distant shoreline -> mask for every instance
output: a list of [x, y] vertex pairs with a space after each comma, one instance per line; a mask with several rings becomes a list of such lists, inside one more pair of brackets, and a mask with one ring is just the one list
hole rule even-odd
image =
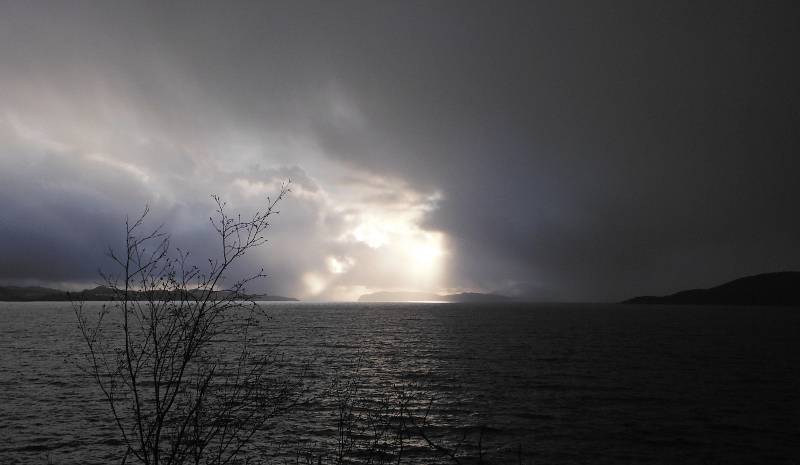
[[800, 306], [800, 272], [784, 272], [768, 273], [737, 279], [709, 289], [692, 289], [665, 296], [640, 296], [621, 302], [623, 304], [673, 305], [709, 305], [772, 306]]
[[[72, 292], [37, 286], [22, 287], [18, 286], [0, 286], [0, 301], [11, 302], [36, 302], [65, 301], [110, 301], [114, 299], [115, 294], [112, 288], [102, 286], [77, 292]], [[279, 296], [254, 294], [245, 297], [257, 301], [300, 301], [294, 298]], [[158, 299], [178, 300], [181, 296], [174, 293], [169, 293], [175, 295], [159, 295]], [[202, 297], [202, 293], [198, 291], [190, 291], [182, 297]], [[132, 290], [132, 300], [145, 300], [145, 296]], [[212, 293], [212, 301], [227, 297], [222, 293]]]
[[523, 300], [493, 293], [480, 293], [466, 292], [458, 294], [442, 295], [433, 293], [415, 292], [391, 292], [383, 291], [370, 294], [363, 295], [359, 297], [358, 302], [461, 302], [465, 303], [486, 302], [522, 302]]

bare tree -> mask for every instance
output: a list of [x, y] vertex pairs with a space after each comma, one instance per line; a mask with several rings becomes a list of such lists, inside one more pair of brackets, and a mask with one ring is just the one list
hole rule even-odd
[[465, 463], [484, 464], [482, 427], [476, 441], [468, 441], [468, 435], [465, 431], [460, 437], [448, 438], [433, 432], [431, 411], [436, 401], [436, 396], [423, 385], [415, 382], [404, 382], [385, 387], [377, 392], [373, 390], [363, 391], [368, 382], [361, 375], [360, 360], [352, 373], [334, 379], [323, 398], [331, 401], [332, 415], [336, 425], [334, 440], [316, 454], [308, 453], [303, 457], [298, 457], [297, 464], [314, 465], [378, 465], [412, 463]]
[[304, 395], [303, 371], [282, 375], [279, 371], [280, 354], [258, 339], [262, 333], [259, 328], [268, 318], [261, 307], [249, 299], [245, 288], [248, 283], [264, 276], [263, 270], [252, 277], [227, 284], [226, 277], [232, 266], [248, 252], [266, 241], [263, 234], [276, 205], [289, 191], [287, 183], [274, 201], [268, 200], [267, 210], [248, 219], [228, 216], [223, 201], [216, 197], [216, 218], [210, 219], [220, 239], [219, 257], [209, 259], [202, 269], [189, 264], [188, 254], [170, 249], [170, 238], [159, 228], [142, 236], [143, 223], [148, 210], [135, 222], [127, 222], [126, 250], [122, 255], [110, 250], [107, 254], [119, 268], [117, 273], [101, 274], [103, 280], [113, 291], [114, 298], [94, 317], [87, 316], [82, 301], [75, 302], [74, 307], [87, 350], [78, 364], [97, 384], [107, 400], [117, 426], [127, 447], [122, 463], [130, 459], [145, 464], [219, 464], [248, 462], [262, 453], [255, 445], [269, 444], [274, 427], [284, 413], [296, 406]]

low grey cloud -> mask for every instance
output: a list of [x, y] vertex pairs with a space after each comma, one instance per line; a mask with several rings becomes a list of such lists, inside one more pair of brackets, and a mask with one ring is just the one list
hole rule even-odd
[[211, 193], [226, 199], [231, 212], [255, 213], [291, 178], [292, 190], [269, 228], [269, 243], [242, 263], [241, 274], [264, 268], [268, 275], [257, 291], [314, 299], [352, 299], [375, 290], [488, 291], [523, 282], [549, 300], [609, 300], [709, 286], [744, 275], [800, 268], [797, 160], [800, 68], [796, 56], [798, 10], [792, 3], [705, 5], [586, 4], [581, 2], [401, 3], [347, 2], [196, 3], [147, 4], [108, 2], [59, 3], [8, 2], [0, 20], [0, 283], [80, 287], [96, 281], [96, 268], [106, 266], [102, 252], [124, 239], [124, 222], [150, 206], [149, 225], [165, 224], [175, 243], [200, 255], [213, 252]]

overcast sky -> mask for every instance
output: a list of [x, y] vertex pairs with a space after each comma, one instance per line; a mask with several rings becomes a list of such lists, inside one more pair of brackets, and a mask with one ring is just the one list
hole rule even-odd
[[741, 276], [800, 268], [800, 9], [797, 2], [558, 2], [334, 2], [2, 2], [0, 16], [0, 284], [84, 288], [98, 281], [97, 269], [115, 271], [102, 252], [122, 245], [126, 217], [136, 217], [149, 205], [148, 227], [164, 224], [174, 244], [200, 257], [213, 254], [212, 193], [226, 200], [231, 213], [258, 211], [291, 178], [291, 191], [267, 231], [269, 242], [239, 265], [237, 276], [263, 268], [269, 276], [251, 290], [312, 300], [348, 300], [374, 291], [488, 292], [517, 284], [541, 300], [608, 301], [716, 285]]

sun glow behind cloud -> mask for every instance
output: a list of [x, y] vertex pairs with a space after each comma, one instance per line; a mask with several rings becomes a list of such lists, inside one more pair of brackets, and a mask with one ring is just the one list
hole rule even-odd
[[420, 226], [422, 216], [412, 209], [405, 215], [394, 215], [370, 212], [369, 216], [375, 217], [367, 224], [358, 225], [349, 235], [339, 239], [346, 242], [352, 241], [365, 244], [383, 257], [386, 262], [378, 268], [393, 267], [398, 280], [385, 286], [393, 289], [416, 290], [420, 289], [431, 290], [437, 286], [443, 270], [443, 262], [446, 257], [443, 233], [423, 231]]
[[447, 254], [445, 237], [441, 232], [424, 230], [422, 221], [435, 211], [440, 194], [436, 192], [427, 195], [418, 192], [399, 180], [392, 180], [361, 173], [354, 173], [331, 185], [331, 192], [326, 192], [328, 203], [325, 213], [328, 221], [337, 224], [330, 231], [331, 235], [323, 246], [329, 252], [324, 258], [322, 265], [303, 275], [304, 299], [356, 300], [361, 294], [383, 290], [439, 290]]

